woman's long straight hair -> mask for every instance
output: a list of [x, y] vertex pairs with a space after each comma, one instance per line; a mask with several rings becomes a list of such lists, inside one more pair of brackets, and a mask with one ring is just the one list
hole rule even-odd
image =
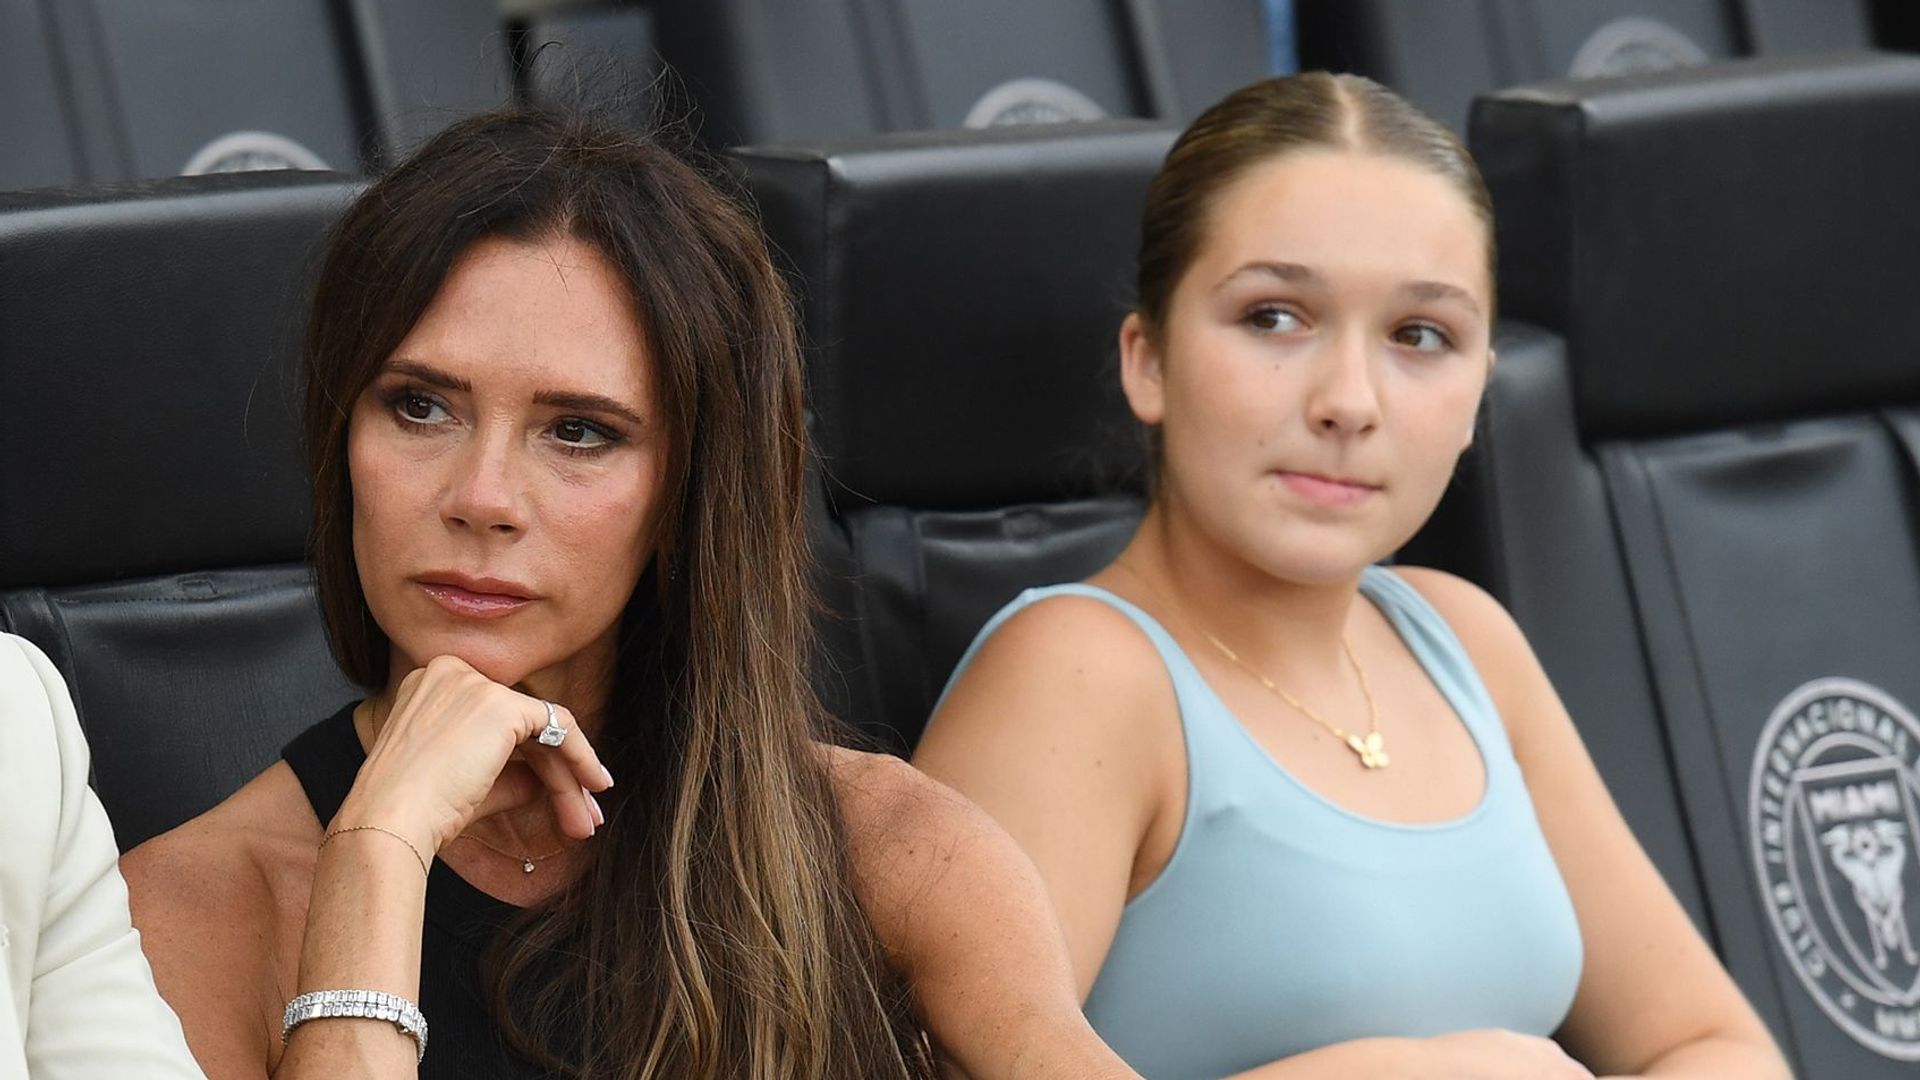
[[346, 674], [370, 689], [387, 684], [390, 645], [367, 608], [354, 559], [347, 433], [353, 403], [422, 314], [460, 254], [484, 236], [531, 241], [566, 234], [593, 245], [623, 276], [642, 327], [671, 450], [652, 564], [623, 617], [619, 663], [599, 749], [622, 782], [578, 878], [560, 896], [521, 915], [490, 956], [496, 1018], [517, 1051], [550, 1071], [597, 1078], [860, 1078], [922, 1076], [930, 1071], [905, 984], [893, 970], [855, 896], [844, 828], [819, 740], [828, 732], [807, 678], [812, 600], [802, 513], [807, 452], [792, 304], [753, 219], [681, 159], [649, 140], [536, 110], [506, 110], [448, 128], [368, 189], [335, 227], [321, 271], [307, 339], [306, 437], [316, 507], [313, 555], [330, 642]]

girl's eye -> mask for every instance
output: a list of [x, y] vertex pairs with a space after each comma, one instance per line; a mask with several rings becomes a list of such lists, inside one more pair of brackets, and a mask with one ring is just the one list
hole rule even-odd
[[1246, 315], [1243, 321], [1255, 331], [1262, 334], [1282, 334], [1294, 332], [1302, 328], [1302, 321], [1295, 313], [1285, 307], [1263, 306], [1253, 310]]
[[436, 424], [444, 422], [448, 416], [443, 406], [432, 397], [417, 391], [407, 390], [395, 395], [391, 402], [397, 413], [406, 420], [418, 424]]
[[1452, 347], [1451, 339], [1440, 329], [1429, 324], [1415, 323], [1403, 326], [1395, 330], [1391, 336], [1395, 343], [1416, 351], [1434, 353], [1445, 351]]
[[551, 430], [554, 437], [569, 452], [595, 451], [604, 449], [619, 441], [616, 435], [597, 424], [578, 418], [568, 417], [556, 421]]

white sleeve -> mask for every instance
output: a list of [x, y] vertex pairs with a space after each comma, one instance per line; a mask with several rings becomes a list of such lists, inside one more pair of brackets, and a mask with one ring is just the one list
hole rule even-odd
[[131, 926], [126, 886], [117, 869], [118, 851], [105, 811], [87, 783], [90, 756], [70, 696], [57, 670], [36, 647], [18, 638], [0, 636], [0, 649], [17, 642], [46, 692], [59, 758], [58, 815], [35, 958], [25, 1043], [32, 1080], [106, 1080], [110, 1078], [205, 1079], [188, 1050], [178, 1019], [158, 994], [136, 930]]

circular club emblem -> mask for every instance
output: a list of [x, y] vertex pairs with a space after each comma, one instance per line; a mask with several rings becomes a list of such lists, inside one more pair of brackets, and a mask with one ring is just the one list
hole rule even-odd
[[318, 155], [288, 137], [264, 131], [237, 131], [217, 138], [196, 152], [182, 169], [182, 175], [265, 170], [325, 170], [329, 167]]
[[966, 128], [982, 128], [1006, 125], [1098, 120], [1107, 115], [1100, 105], [1078, 90], [1057, 81], [1040, 78], [1020, 78], [1003, 83], [989, 90], [972, 106], [963, 122]]
[[1920, 723], [1901, 703], [1879, 689], [1851, 679], [1826, 677], [1798, 688], [1772, 712], [1756, 748], [1750, 787], [1750, 825], [1757, 878], [1779, 943], [1814, 1000], [1850, 1036], [1876, 1052], [1900, 1060], [1920, 1060], [1920, 951], [1914, 936], [1920, 928], [1920, 778]]
[[1598, 28], [1578, 49], [1569, 69], [1570, 78], [1585, 78], [1625, 75], [1697, 65], [1707, 62], [1707, 52], [1685, 34], [1664, 22], [1641, 16], [1629, 16], [1612, 21]]

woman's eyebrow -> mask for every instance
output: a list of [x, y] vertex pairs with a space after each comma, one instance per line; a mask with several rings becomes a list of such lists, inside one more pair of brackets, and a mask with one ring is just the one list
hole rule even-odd
[[1470, 292], [1458, 286], [1443, 282], [1433, 281], [1414, 281], [1401, 286], [1397, 291], [1411, 299], [1420, 302], [1428, 302], [1448, 300], [1464, 304], [1477, 316], [1481, 308]]
[[1258, 275], [1271, 277], [1294, 284], [1305, 286], [1322, 284], [1325, 280], [1318, 272], [1302, 264], [1261, 260], [1244, 264], [1225, 277], [1215, 286], [1215, 291], [1245, 276]]
[[406, 358], [396, 358], [387, 363], [383, 372], [409, 376], [421, 382], [444, 389], [465, 392], [471, 392], [471, 382], [419, 361]]
[[628, 406], [612, 398], [592, 393], [544, 390], [535, 393], [534, 398], [535, 403], [588, 412], [598, 412], [620, 418], [635, 426], [644, 426], [644, 421], [638, 413]]
[[[635, 426], [644, 426], [644, 420], [633, 408], [613, 398], [593, 393], [556, 390], [544, 390], [534, 393], [534, 403], [587, 412], [596, 412], [619, 418]], [[410, 377], [428, 385], [464, 393], [473, 390], [470, 381], [414, 359], [398, 357], [387, 364], [383, 372]]]

